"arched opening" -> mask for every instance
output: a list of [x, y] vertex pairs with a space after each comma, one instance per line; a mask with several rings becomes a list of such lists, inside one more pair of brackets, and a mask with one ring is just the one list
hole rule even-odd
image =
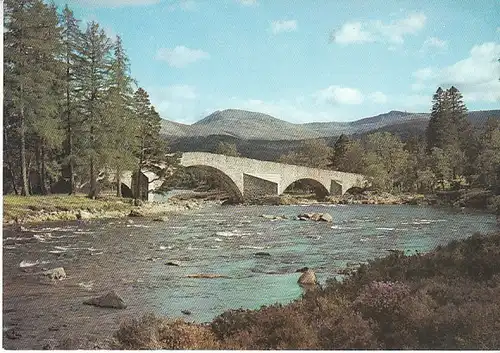
[[196, 192], [199, 195], [205, 195], [224, 200], [228, 200], [232, 203], [239, 203], [243, 201], [243, 195], [235, 183], [227, 174], [216, 168], [208, 166], [198, 165], [194, 165], [182, 169], [174, 173], [163, 185], [173, 193], [178, 194], [183, 190]]
[[125, 198], [133, 198], [133, 194], [132, 189], [125, 184], [123, 183], [121, 183], [121, 196]]
[[288, 194], [294, 196], [306, 197], [310, 197], [311, 195], [315, 195], [316, 199], [321, 200], [328, 196], [329, 192], [321, 183], [314, 179], [304, 178], [305, 179], [300, 179], [288, 185], [284, 190], [283, 194]]

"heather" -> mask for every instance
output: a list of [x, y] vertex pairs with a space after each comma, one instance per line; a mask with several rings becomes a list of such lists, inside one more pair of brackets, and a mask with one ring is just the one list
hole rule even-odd
[[401, 252], [395, 252], [386, 257], [374, 260], [360, 267], [357, 272], [345, 278], [342, 282], [330, 280], [324, 286], [310, 289], [299, 299], [287, 305], [274, 305], [255, 310], [231, 310], [223, 313], [208, 324], [191, 324], [181, 320], [148, 316], [123, 322], [115, 336], [115, 348], [128, 349], [381, 349], [498, 349], [500, 345], [500, 233], [489, 235], [475, 234], [465, 240], [455, 241], [425, 254], [406, 255]]

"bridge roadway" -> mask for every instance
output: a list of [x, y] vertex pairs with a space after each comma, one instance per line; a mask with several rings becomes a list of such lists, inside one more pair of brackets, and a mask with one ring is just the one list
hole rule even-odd
[[[201, 152], [186, 152], [181, 157], [180, 164], [187, 168], [199, 168], [215, 172], [221, 177], [224, 187], [228, 189], [236, 200], [240, 201], [248, 199], [254, 199], [262, 196], [281, 195], [293, 183], [300, 180], [307, 180], [315, 189], [318, 196], [335, 195], [342, 195], [349, 189], [353, 187], [365, 187], [369, 181], [362, 175], [358, 174], [312, 168], [266, 161]], [[142, 177], [148, 185], [148, 201], [153, 199], [153, 191], [161, 186], [163, 180], [159, 180], [155, 174], [150, 172], [144, 172]], [[132, 172], [124, 172], [122, 176], [122, 183], [133, 190]]]

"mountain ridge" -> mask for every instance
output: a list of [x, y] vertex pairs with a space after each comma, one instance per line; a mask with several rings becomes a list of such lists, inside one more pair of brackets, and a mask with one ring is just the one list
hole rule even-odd
[[[245, 140], [267, 140], [271, 141], [286, 140], [300, 140], [338, 136], [342, 134], [353, 135], [377, 130], [386, 130], [391, 131], [391, 126], [402, 132], [406, 126], [419, 130], [424, 130], [430, 117], [430, 113], [417, 113], [392, 110], [388, 112], [348, 122], [314, 122], [299, 124], [290, 123], [267, 114], [237, 109], [227, 109], [213, 112], [204, 118], [190, 125], [175, 122], [163, 119], [161, 133], [167, 137], [205, 137], [213, 135], [223, 135]], [[500, 110], [488, 110], [484, 111], [470, 111], [467, 118], [475, 125], [484, 123], [489, 116], [500, 118]]]

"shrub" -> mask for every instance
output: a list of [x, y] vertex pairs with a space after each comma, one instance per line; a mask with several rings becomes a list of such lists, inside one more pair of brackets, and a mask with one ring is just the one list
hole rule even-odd
[[181, 319], [171, 320], [164, 318], [158, 318], [151, 314], [145, 316], [140, 320], [134, 319], [122, 323], [115, 335], [116, 343], [116, 348], [132, 350], [143, 349], [214, 349], [218, 348], [217, 340], [209, 328], [201, 325], [188, 323]]

